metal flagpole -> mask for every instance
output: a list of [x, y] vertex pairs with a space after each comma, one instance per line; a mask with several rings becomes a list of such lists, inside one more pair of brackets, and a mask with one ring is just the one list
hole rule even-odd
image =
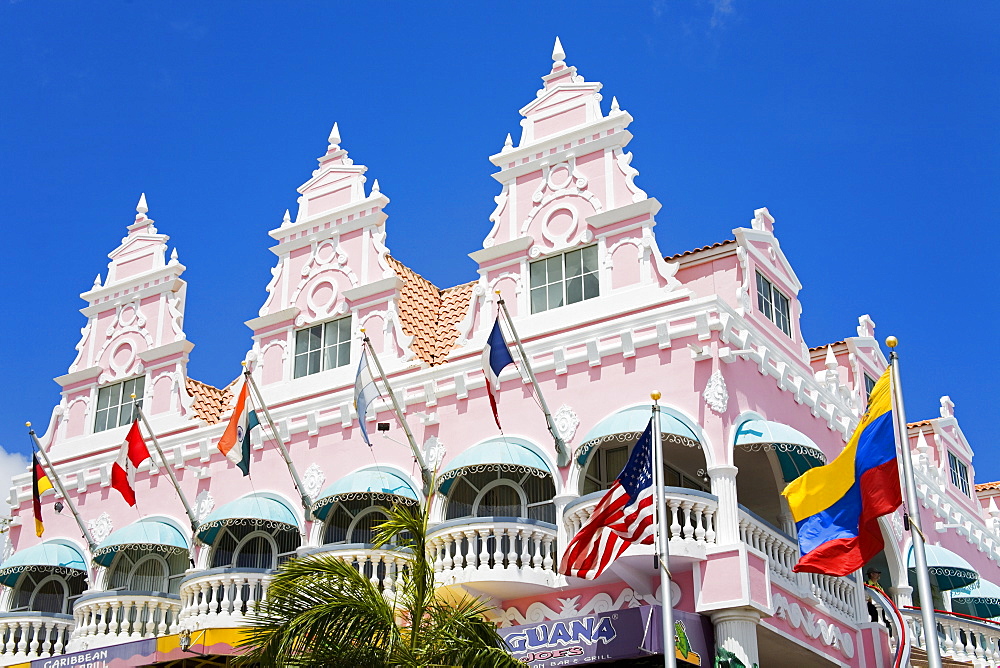
[[531, 384], [543, 411], [547, 427], [554, 440], [557, 457], [557, 465], [564, 468], [569, 462], [569, 455], [567, 447], [564, 441], [559, 435], [553, 419], [534, 375], [521, 341], [518, 335], [504, 300], [498, 290], [498, 303], [505, 317], [506, 322], [515, 341], [516, 346]]
[[[375, 363], [376, 367], [390, 397], [394, 410], [407, 438], [413, 454], [421, 470], [422, 479], [424, 486], [424, 494], [429, 496], [432, 486], [432, 477], [425, 460], [417, 445], [396, 397], [390, 385], [378, 358], [370, 342], [369, 337], [365, 334], [363, 340], [363, 344], [367, 349]], [[359, 420], [364, 420], [366, 416], [358, 415]]]
[[656, 509], [655, 534], [655, 544], [656, 558], [660, 573], [664, 664], [665, 668], [676, 668], [676, 661], [673, 614], [671, 595], [671, 577], [669, 569], [669, 550], [667, 532], [668, 525], [664, 492], [664, 467], [662, 447], [662, 435], [660, 429], [660, 408], [657, 402], [661, 396], [660, 392], [655, 391], [650, 395], [653, 400], [652, 415], [653, 428], [652, 449], [654, 492]]
[[310, 499], [306, 493], [286, 447], [264, 401], [259, 389], [244, 362], [244, 372], [245, 380], [254, 396], [253, 400], [262, 410], [272, 433], [273, 440], [277, 443], [280, 452], [285, 462], [297, 491], [299, 492], [307, 520], [312, 518]]
[[136, 394], [131, 395], [135, 409], [149, 433], [152, 442], [159, 456], [163, 466], [166, 470], [175, 489], [183, 505], [190, 522], [193, 532], [197, 533], [198, 523], [194, 513], [182, 491], [178, 481], [171, 467], [167, 461], [149, 422], [136, 399]]
[[925, 539], [920, 526], [919, 509], [913, 472], [912, 458], [908, 441], [908, 433], [900, 381], [899, 362], [895, 348], [898, 344], [898, 338], [891, 336], [886, 339], [886, 344], [890, 348], [891, 384], [896, 444], [900, 451], [902, 458], [906, 505], [909, 512], [908, 517], [913, 548], [925, 647], [929, 668], [941, 668], [941, 660], [933, 602], [924, 544]]
[[77, 510], [75, 505], [67, 493], [58, 477], [52, 464], [42, 446], [35, 432], [31, 427], [31, 422], [24, 423], [29, 429], [29, 433], [42, 457], [51, 474], [51, 478], [71, 511], [84, 539], [86, 540], [92, 554], [96, 550], [97, 546], [82, 520]]

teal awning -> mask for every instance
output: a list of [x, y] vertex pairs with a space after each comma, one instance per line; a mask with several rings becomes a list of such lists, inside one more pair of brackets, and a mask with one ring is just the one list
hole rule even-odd
[[81, 552], [74, 546], [61, 542], [50, 541], [35, 545], [18, 551], [0, 566], [0, 584], [13, 587], [24, 570], [42, 569], [61, 570], [87, 571], [86, 562]]
[[170, 552], [189, 551], [188, 541], [177, 528], [165, 522], [154, 520], [140, 520], [113, 533], [98, 546], [94, 553], [94, 562], [102, 566], [110, 566], [115, 556], [120, 550], [134, 547], [151, 551]]
[[967, 586], [952, 590], [951, 595], [952, 608], [954, 612], [984, 618], [991, 618], [1000, 616], [1000, 586], [986, 580], [980, 579], [976, 582]]
[[813, 467], [824, 465], [827, 457], [810, 438], [791, 427], [780, 423], [764, 420], [747, 420], [740, 425], [736, 433], [735, 445], [747, 450], [765, 449], [774, 451], [780, 465], [785, 483], [791, 482]]
[[[965, 559], [944, 547], [924, 544], [929, 573], [939, 589], [944, 591], [957, 589], [975, 583], [979, 578], [978, 574]], [[908, 556], [908, 567], [911, 573], [915, 572], [913, 549], [911, 545]]]
[[[594, 448], [606, 441], [621, 437], [625, 440], [637, 438], [646, 428], [652, 415], [650, 405], [641, 405], [620, 410], [600, 422], [588, 432], [581, 441], [582, 445], [577, 449], [576, 458], [578, 465], [584, 466]], [[685, 439], [687, 445], [693, 445], [699, 442], [697, 437], [690, 427], [679, 419], [660, 410], [660, 426], [661, 434], [673, 435]]]
[[546, 462], [526, 440], [513, 437], [495, 437], [480, 443], [464, 451], [450, 461], [439, 477], [441, 492], [447, 494], [455, 477], [465, 471], [473, 471], [498, 470], [534, 473], [538, 475], [554, 475]]
[[374, 467], [354, 472], [341, 478], [325, 489], [313, 505], [313, 513], [324, 521], [333, 504], [339, 499], [350, 499], [367, 497], [392, 501], [415, 502], [420, 498], [412, 482], [397, 472], [379, 467]]
[[294, 513], [284, 502], [259, 494], [250, 494], [222, 506], [211, 513], [199, 527], [197, 535], [202, 542], [208, 545], [213, 544], [223, 526], [243, 524], [271, 528], [285, 528], [298, 529], [298, 521]]

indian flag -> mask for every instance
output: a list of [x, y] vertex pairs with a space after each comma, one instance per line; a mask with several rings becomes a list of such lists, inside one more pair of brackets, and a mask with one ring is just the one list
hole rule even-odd
[[255, 410], [249, 409], [247, 399], [248, 390], [246, 381], [244, 383], [231, 418], [218, 444], [219, 450], [242, 471], [244, 476], [249, 475], [250, 461], [250, 432], [260, 424]]

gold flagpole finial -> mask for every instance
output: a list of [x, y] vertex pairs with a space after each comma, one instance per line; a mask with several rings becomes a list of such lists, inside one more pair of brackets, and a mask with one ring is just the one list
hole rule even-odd
[[133, 393], [130, 395], [131, 399], [135, 400], [136, 398], [136, 394]]
[[885, 341], [887, 346], [891, 348], [895, 348], [898, 344], [898, 339], [894, 336], [888, 336]]
[[662, 394], [658, 391], [653, 391], [650, 395], [651, 399], [655, 400], [653, 401], [657, 401], [661, 398]]
[[30, 421], [29, 421], [25, 423], [25, 425], [27, 428], [31, 428], [32, 424]]

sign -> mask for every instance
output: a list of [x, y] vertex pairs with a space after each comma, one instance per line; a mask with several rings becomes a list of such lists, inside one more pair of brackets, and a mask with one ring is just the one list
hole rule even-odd
[[[543, 668], [594, 663], [662, 654], [660, 606], [643, 606], [578, 617], [498, 629], [514, 656], [530, 668]], [[692, 666], [711, 666], [712, 628], [710, 621], [700, 615], [674, 610], [676, 657]]]
[[100, 648], [31, 661], [30, 668], [111, 668], [115, 666], [125, 666], [138, 665], [128, 661], [136, 657], [148, 657], [156, 654], [157, 642], [155, 638], [136, 641]]

